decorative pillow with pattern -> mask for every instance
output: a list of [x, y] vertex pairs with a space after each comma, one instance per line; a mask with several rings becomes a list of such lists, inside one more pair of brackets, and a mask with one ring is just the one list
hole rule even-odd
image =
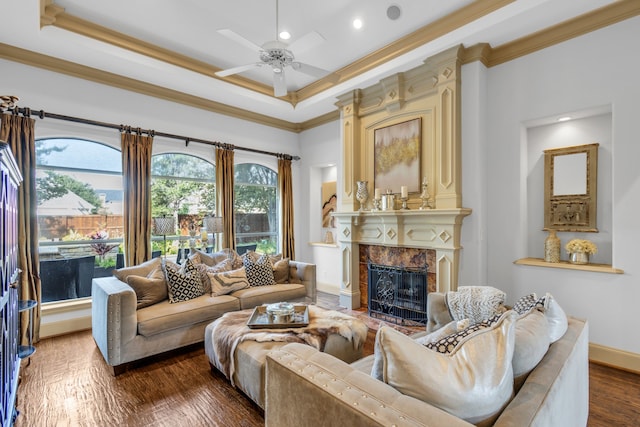
[[454, 415], [472, 424], [491, 425], [509, 402], [513, 393], [513, 374], [512, 361], [515, 339], [514, 328], [516, 313], [511, 310], [501, 315], [490, 327], [481, 329], [465, 337], [451, 353], [443, 354], [429, 349], [390, 327], [382, 326], [377, 333], [374, 351], [380, 352], [383, 363], [382, 372], [383, 381], [396, 389], [403, 394], [419, 399]]
[[451, 353], [464, 341], [466, 337], [484, 329], [490, 328], [503, 316], [498, 314], [490, 318], [479, 323], [474, 324], [454, 333], [435, 341], [424, 343], [425, 347], [437, 351], [438, 353], [447, 354]]
[[200, 275], [194, 263], [188, 258], [182, 267], [170, 261], [166, 261], [165, 266], [165, 271], [167, 279], [169, 300], [173, 303], [190, 300], [199, 297], [205, 293], [204, 286], [200, 278]]
[[528, 312], [535, 307], [542, 309], [549, 326], [549, 333], [550, 343], [553, 343], [562, 337], [568, 328], [568, 321], [564, 311], [550, 293], [546, 293], [542, 298], [537, 298], [536, 294], [532, 293], [519, 299], [514, 306], [513, 310], [522, 315]]
[[522, 297], [514, 304], [513, 309], [515, 311], [520, 315], [522, 315], [528, 312], [533, 308], [537, 306], [542, 308], [544, 305], [544, 299], [539, 299], [535, 293], [531, 293]]
[[261, 255], [258, 259], [254, 261], [252, 256], [243, 256], [243, 263], [245, 268], [248, 281], [251, 286], [266, 286], [275, 284], [273, 269], [271, 262], [268, 255]]
[[249, 283], [247, 279], [245, 267], [241, 267], [240, 269], [221, 272], [208, 272], [207, 274], [211, 284], [211, 295], [216, 296], [228, 294], [237, 290], [249, 287]]
[[197, 268], [206, 293], [211, 293], [211, 283], [209, 278], [208, 273], [215, 273], [229, 271], [233, 270], [233, 259], [225, 259], [217, 264], [213, 266], [209, 266], [203, 263], [195, 263], [196, 267]]

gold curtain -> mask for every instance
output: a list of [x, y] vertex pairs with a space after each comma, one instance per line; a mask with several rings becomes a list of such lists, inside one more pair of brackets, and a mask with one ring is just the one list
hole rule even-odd
[[224, 144], [223, 147], [216, 148], [216, 178], [217, 206], [217, 215], [223, 218], [222, 248], [226, 248], [235, 249], [235, 226], [234, 203], [234, 145]]
[[[19, 188], [18, 195], [18, 265], [21, 270], [19, 296], [19, 300], [34, 300], [38, 302], [37, 307], [33, 309], [33, 337], [35, 342], [39, 341], [41, 313], [40, 309], [41, 297], [41, 283], [39, 273], [38, 233], [36, 189], [35, 175], [36, 165], [34, 120], [29, 117], [27, 111], [27, 117], [11, 114], [2, 114], [0, 129], [0, 139], [8, 142], [19, 169], [23, 177], [23, 181]], [[27, 330], [29, 323], [28, 312], [22, 312], [21, 317], [21, 344], [27, 344]]]
[[291, 159], [282, 157], [278, 157], [278, 188], [280, 197], [282, 217], [281, 221], [282, 239], [282, 250], [283, 258], [295, 259], [294, 219], [293, 195], [292, 182]]
[[151, 160], [153, 137], [136, 134], [124, 131], [121, 135], [123, 170], [123, 181], [124, 197], [123, 210], [125, 266], [131, 266], [139, 264], [151, 258], [151, 247], [150, 243], [152, 226], [151, 217]]

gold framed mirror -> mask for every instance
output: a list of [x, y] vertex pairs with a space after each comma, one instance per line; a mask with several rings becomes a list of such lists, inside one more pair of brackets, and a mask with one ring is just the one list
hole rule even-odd
[[544, 150], [544, 178], [545, 182], [544, 197], [544, 224], [545, 230], [593, 232], [598, 232], [596, 220], [597, 202], [597, 167], [598, 143]]

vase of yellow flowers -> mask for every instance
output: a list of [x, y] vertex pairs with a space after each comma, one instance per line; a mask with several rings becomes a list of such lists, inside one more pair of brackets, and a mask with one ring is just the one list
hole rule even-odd
[[589, 255], [597, 253], [597, 246], [592, 242], [588, 240], [582, 239], [572, 239], [566, 244], [565, 249], [569, 255], [569, 259], [570, 263], [575, 264], [589, 264]]

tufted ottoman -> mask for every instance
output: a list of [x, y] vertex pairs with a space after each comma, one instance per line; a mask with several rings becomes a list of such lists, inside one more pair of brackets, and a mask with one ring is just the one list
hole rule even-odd
[[241, 390], [263, 409], [265, 400], [264, 392], [265, 366], [266, 355], [271, 351], [279, 349], [290, 342], [302, 342], [349, 363], [362, 357], [362, 351], [368, 329], [365, 323], [355, 318], [336, 311], [327, 310], [311, 305], [309, 309], [309, 325], [301, 328], [275, 329], [251, 329], [245, 325], [254, 310], [247, 310], [228, 313], [207, 326], [205, 330], [205, 348], [212, 370], [220, 371], [230, 380], [232, 384]]

